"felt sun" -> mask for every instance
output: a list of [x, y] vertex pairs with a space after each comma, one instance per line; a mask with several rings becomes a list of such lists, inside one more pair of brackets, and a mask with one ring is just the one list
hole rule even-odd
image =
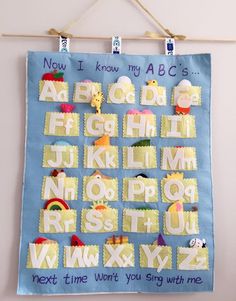
[[103, 201], [95, 201], [91, 207], [92, 209], [99, 210], [104, 210], [110, 208], [108, 204], [107, 206], [107, 203]]

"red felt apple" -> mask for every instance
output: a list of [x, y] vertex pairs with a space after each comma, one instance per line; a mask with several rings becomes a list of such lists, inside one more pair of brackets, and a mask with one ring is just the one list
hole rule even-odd
[[43, 237], [39, 237], [35, 239], [34, 242], [36, 244], [41, 244], [45, 241], [49, 239]]
[[43, 74], [42, 79], [42, 80], [55, 81], [62, 81], [63, 83], [64, 79], [63, 77], [64, 73], [63, 72], [59, 72], [56, 70], [53, 71], [48, 73]]
[[61, 104], [60, 107], [61, 107], [61, 111], [64, 113], [69, 113], [73, 112], [73, 111], [75, 108], [75, 106], [71, 104]]
[[72, 235], [71, 242], [71, 246], [84, 246], [85, 244], [81, 241], [77, 235]]

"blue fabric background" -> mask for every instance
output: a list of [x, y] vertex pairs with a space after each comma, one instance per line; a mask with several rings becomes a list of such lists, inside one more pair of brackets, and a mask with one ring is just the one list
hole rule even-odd
[[[28, 52], [27, 115], [26, 121], [27, 127], [26, 148], [22, 211], [22, 230], [20, 248], [18, 294], [69, 294], [107, 292], [147, 292], [151, 293], [168, 292], [211, 291], [213, 287], [214, 250], [213, 233], [213, 212], [212, 203], [210, 123], [211, 66], [209, 54], [184, 55], [178, 56], [152, 55], [128, 55], [65, 53], [37, 52]], [[41, 198], [41, 189], [43, 176], [49, 175], [51, 169], [42, 168], [43, 146], [61, 139], [59, 137], [43, 136], [45, 113], [49, 111], [59, 111], [59, 104], [42, 102], [38, 100], [38, 84], [43, 73], [54, 70], [56, 66], [53, 62], [65, 65], [64, 80], [69, 82], [69, 102], [72, 103], [73, 87], [74, 82], [89, 79], [102, 83], [103, 91], [106, 97], [108, 84], [116, 81], [119, 76], [125, 75], [130, 77], [136, 89], [136, 105], [116, 105], [104, 103], [102, 112], [118, 114], [119, 124], [119, 138], [111, 138], [112, 144], [120, 146], [129, 145], [141, 139], [129, 138], [122, 138], [122, 118], [128, 109], [133, 108], [144, 109], [139, 103], [141, 86], [149, 79], [157, 79], [160, 85], [167, 86], [167, 106], [153, 107], [144, 107], [152, 110], [157, 115], [158, 134], [160, 130], [160, 119], [162, 114], [173, 114], [173, 108], [170, 104], [171, 89], [181, 80], [185, 78], [191, 81], [193, 85], [202, 86], [202, 106], [192, 107], [191, 112], [196, 118], [197, 138], [193, 139], [157, 138], [151, 138], [151, 144], [157, 146], [158, 168], [144, 171], [150, 177], [157, 177], [159, 181], [166, 175], [166, 171], [160, 170], [160, 147], [165, 146], [171, 146], [180, 145], [197, 147], [198, 172], [185, 171], [185, 177], [197, 177], [199, 188], [199, 222], [200, 232], [199, 237], [206, 239], [209, 250], [209, 271], [176, 271], [176, 246], [187, 246], [191, 236], [164, 236], [167, 244], [172, 246], [172, 256], [173, 270], [162, 270], [158, 275], [155, 269], [140, 269], [138, 249], [140, 243], [152, 243], [158, 234], [129, 234], [129, 241], [135, 244], [135, 268], [104, 268], [102, 262], [102, 248], [105, 240], [111, 234], [80, 234], [80, 214], [81, 208], [86, 208], [90, 205], [82, 201], [82, 177], [91, 174], [93, 170], [83, 168], [83, 144], [91, 145], [96, 138], [83, 137], [83, 112], [95, 112], [88, 104], [76, 104], [75, 112], [80, 112], [80, 136], [62, 138], [74, 145], [79, 145], [79, 168], [67, 170], [67, 175], [79, 177], [79, 197], [77, 201], [70, 202], [71, 208], [77, 209], [77, 235], [87, 244], [100, 244], [99, 268], [67, 269], [63, 267], [63, 246], [70, 244], [71, 233], [44, 235], [59, 242], [59, 268], [54, 270], [26, 269], [28, 243], [40, 235], [38, 231], [39, 213], [44, 204]], [[141, 207], [143, 203], [122, 202], [122, 178], [135, 176], [140, 171], [130, 170], [104, 170], [104, 172], [119, 179], [119, 201], [112, 203], [112, 206], [119, 209], [119, 234], [122, 234], [122, 207], [132, 208]], [[163, 213], [167, 208], [169, 204], [162, 203], [159, 184], [159, 202], [148, 204], [152, 208], [157, 208], [160, 212], [160, 226], [161, 234], [163, 228], [162, 219]], [[47, 277], [56, 275], [57, 284], [40, 284], [32, 281], [32, 274]], [[86, 275], [87, 283], [71, 284], [66, 284], [63, 278], [66, 274], [73, 276]], [[96, 64], [120, 67], [117, 72], [96, 70]], [[96, 281], [95, 276], [102, 273], [117, 276], [111, 281]], [[184, 283], [167, 283], [168, 277], [176, 277], [183, 276]], [[140, 66], [140, 74], [135, 74], [129, 69], [129, 65]], [[127, 283], [127, 274], [135, 274], [139, 280], [134, 280]], [[188, 277], [199, 277], [197, 283], [187, 283]], [[120, 168], [122, 165], [122, 151], [120, 147], [119, 152]], [[190, 210], [192, 204], [185, 204], [185, 209]], [[147, 73], [149, 63], [153, 63], [153, 73], [150, 67]], [[165, 74], [161, 71], [165, 65]], [[152, 277], [154, 281], [148, 281]]]

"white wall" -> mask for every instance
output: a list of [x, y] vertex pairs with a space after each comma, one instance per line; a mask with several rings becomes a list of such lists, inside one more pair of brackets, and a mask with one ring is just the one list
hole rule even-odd
[[[213, 163], [214, 190], [215, 226], [216, 254], [215, 267], [215, 292], [211, 294], [171, 295], [162, 296], [158, 295], [132, 295], [126, 296], [126, 300], [206, 300], [220, 300], [231, 301], [236, 300], [236, 242], [235, 238], [236, 224], [236, 159], [235, 123], [236, 119], [236, 58], [236, 44], [216, 43], [197, 43], [183, 42], [177, 44], [177, 52], [181, 54], [211, 52], [212, 56], [213, 77], [212, 81]], [[14, 38], [6, 39], [0, 38], [1, 55], [0, 60], [0, 94], [1, 106], [0, 110], [1, 150], [1, 172], [0, 249], [0, 284], [1, 290], [0, 300], [17, 300], [16, 292], [20, 215], [22, 171], [23, 163], [25, 111], [25, 58], [27, 50], [57, 50], [57, 42], [52, 39], [18, 39]], [[177, 1], [163, 0], [141, 0], [164, 24], [174, 32], [188, 36], [236, 38], [235, 14], [236, 6], [235, 0], [218, 1], [214, 0], [181, 0]], [[0, 0], [0, 32], [33, 33], [42, 33], [50, 27], [60, 27], [83, 13], [94, 1], [76, 0], [43, 0], [39, 1], [25, 0], [18, 1], [10, 0]], [[101, 0], [95, 8], [72, 32], [83, 35], [138, 35], [142, 34], [147, 30], [155, 30], [154, 26], [146, 19], [140, 13], [128, 0]], [[163, 44], [156, 42], [134, 42], [123, 42], [123, 52], [130, 53], [158, 54], [163, 50]], [[71, 50], [81, 52], [110, 52], [110, 42], [94, 41], [77, 41], [72, 41]], [[111, 296], [72, 297], [81, 300], [109, 300]], [[44, 299], [39, 297], [22, 298], [23, 300]], [[113, 295], [112, 300], [120, 300], [121, 296]], [[69, 297], [55, 297], [61, 300], [65, 300]]]

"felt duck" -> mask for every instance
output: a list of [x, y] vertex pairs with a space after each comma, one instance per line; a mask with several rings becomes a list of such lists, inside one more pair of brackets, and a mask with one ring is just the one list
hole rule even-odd
[[147, 83], [148, 86], [158, 86], [158, 81], [156, 80], [148, 80]]

